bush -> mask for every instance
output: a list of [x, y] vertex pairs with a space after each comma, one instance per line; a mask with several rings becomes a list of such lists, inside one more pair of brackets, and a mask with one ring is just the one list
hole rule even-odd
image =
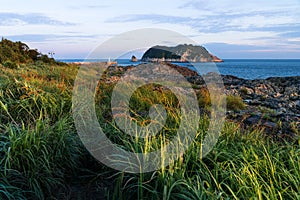
[[[39, 60], [45, 63], [54, 64], [57, 62], [52, 58], [50, 58], [46, 55], [39, 53], [37, 49], [29, 49], [29, 46], [24, 43], [20, 42], [21, 41], [15, 42], [11, 41], [4, 38], [0, 41], [0, 63], [5, 63], [9, 61], [13, 61], [17, 63], [20, 63], [27, 64], [35, 62]], [[8, 64], [8, 68], [14, 67], [17, 65], [12, 65]]]
[[241, 88], [240, 91], [241, 94], [244, 95], [248, 95], [248, 91], [247, 88]]
[[50, 58], [46, 55], [42, 55], [37, 59], [43, 62], [44, 63], [55, 64], [55, 60], [52, 58]]
[[210, 94], [207, 88], [201, 88], [197, 93], [197, 97], [199, 102], [199, 106], [200, 108], [204, 108], [211, 105], [211, 101]]
[[229, 97], [228, 95], [226, 99], [227, 101], [227, 108], [228, 110], [232, 110], [236, 111], [245, 109], [245, 105], [241, 97], [239, 96], [229, 95]]
[[4, 67], [12, 69], [17, 69], [18, 68], [18, 64], [14, 63], [16, 62], [10, 61], [6, 61], [3, 65]]

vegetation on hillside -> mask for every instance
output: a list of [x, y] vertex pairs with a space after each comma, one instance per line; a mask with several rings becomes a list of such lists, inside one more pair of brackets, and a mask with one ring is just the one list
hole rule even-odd
[[1, 64], [9, 68], [17, 68], [19, 64], [24, 64], [33, 63], [39, 61], [46, 63], [48, 63], [55, 64], [55, 60], [53, 58], [49, 58], [48, 56], [41, 53], [36, 49], [30, 49], [28, 45], [19, 41], [15, 42], [9, 40], [4, 38], [0, 41], [0, 64]]

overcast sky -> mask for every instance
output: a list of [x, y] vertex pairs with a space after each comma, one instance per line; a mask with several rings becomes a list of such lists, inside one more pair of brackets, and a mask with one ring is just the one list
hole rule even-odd
[[[108, 39], [124, 32], [141, 28], [162, 28], [175, 31], [188, 37], [207, 48], [210, 52], [222, 58], [300, 58], [300, 0], [292, 0], [277, 1], [273, 0], [253, 0], [245, 1], [223, 0], [200, 0], [196, 1], [182, 0], [126, 0], [103, 1], [95, 0], [53, 0], [49, 1], [33, 0], [14, 0], [6, 1], [0, 0], [0, 35], [11, 40], [25, 42], [32, 48], [36, 48], [45, 53], [54, 50], [56, 58], [84, 58], [96, 47]], [[114, 49], [107, 49], [107, 51], [114, 51]]]

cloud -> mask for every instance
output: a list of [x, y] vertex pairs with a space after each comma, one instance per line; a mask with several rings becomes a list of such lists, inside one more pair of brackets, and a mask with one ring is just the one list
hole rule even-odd
[[154, 13], [152, 14], [135, 14], [123, 15], [109, 19], [105, 22], [112, 23], [120, 23], [127, 22], [125, 23], [144, 22], [151, 22], [154, 24], [173, 24], [187, 26], [199, 32], [208, 33], [219, 33], [227, 31], [272, 31], [280, 33], [285, 32], [291, 28], [295, 30], [300, 19], [299, 10], [300, 6], [292, 0], [288, 0], [285, 2], [275, 2], [271, 0], [267, 0], [262, 2], [258, 0], [254, 0], [249, 2], [237, 3], [233, 1], [226, 0], [214, 1], [208, 1], [200, 0], [198, 1], [190, 1], [177, 7], [179, 13], [185, 13], [182, 15], [167, 15]]
[[208, 43], [203, 45], [209, 49], [211, 49], [215, 51], [217, 50], [218, 52], [239, 51], [246, 51], [263, 50], [267, 48], [265, 47], [253, 45], [239, 45], [235, 44], [221, 43]]
[[300, 37], [297, 37], [289, 39], [289, 42], [296, 43], [300, 44]]
[[213, 0], [209, 1], [201, 0], [196, 1], [189, 1], [177, 7], [180, 9], [200, 11], [209, 11], [225, 15], [230, 14], [240, 14], [260, 12], [263, 13], [276, 12], [282, 14], [287, 14], [292, 11], [294, 14], [298, 13], [299, 7], [300, 6], [299, 1], [295, 0], [276, 1], [270, 0], [263, 0], [265, 1], [258, 0], [244, 1], [240, 3], [230, 0]]
[[222, 23], [217, 21], [216, 19], [207, 17], [208, 16], [201, 16], [196, 18], [179, 16], [164, 15], [156, 14], [137, 14], [135, 15], [124, 15], [107, 20], [106, 23], [120, 23], [129, 22], [127, 23], [134, 22], [145, 21], [149, 21], [155, 24], [177, 24], [192, 27], [190, 28], [196, 29], [201, 32], [214, 32], [212, 33], [225, 31], [231, 29], [221, 25]]
[[56, 25], [62, 26], [66, 26], [75, 25], [74, 23], [66, 22], [61, 21], [53, 19], [42, 14], [34, 13], [25, 14], [9, 13], [2, 13], [4, 12], [0, 13], [0, 26], [14, 26], [18, 24], [22, 24], [39, 25], [47, 25], [58, 26]]
[[111, 7], [108, 5], [77, 5], [75, 6], [70, 6], [70, 8], [75, 10], [90, 9], [106, 9]]
[[300, 46], [296, 46], [294, 47], [287, 45], [280, 46], [273, 45], [275, 46], [265, 45], [248, 45], [238, 44], [218, 43], [207, 43], [202, 46], [204, 46], [211, 52], [216, 55], [222, 58], [299, 58]]
[[178, 24], [188, 26], [197, 31], [207, 33], [218, 33], [226, 31], [286, 31], [290, 28], [293, 28], [295, 31], [300, 25], [296, 22], [300, 21], [298, 19], [292, 16], [279, 16], [277, 12], [270, 11], [269, 13], [255, 12], [223, 15], [223, 14], [213, 13], [206, 15], [204, 14], [196, 17], [174, 16], [169, 15], [149, 14], [124, 15], [113, 18], [106, 21], [108, 23], [117, 23], [147, 21], [158, 24]]
[[24, 34], [22, 35], [17, 35], [3, 36], [6, 38], [14, 41], [33, 42], [41, 42], [57, 40], [64, 40], [73, 39], [71, 40], [78, 39], [92, 39], [98, 37], [95, 35], [64, 35], [46, 34]]
[[118, 17], [112, 18], [106, 21], [106, 22], [111, 23], [127, 22], [144, 21], [151, 21], [155, 23], [169, 23], [173, 24], [173, 23], [177, 24], [184, 23], [194, 20], [192, 18], [188, 17], [173, 16], [154, 14], [137, 14], [135, 15], [123, 15]]
[[[280, 34], [280, 36], [292, 38], [300, 38], [300, 32], [298, 31], [287, 31], [287, 32]], [[299, 29], [300, 31], [300, 26]]]
[[184, 9], [191, 8], [199, 10], [201, 9], [202, 10], [207, 10], [209, 7], [209, 1], [203, 0], [200, 0], [196, 1], [191, 1], [179, 6], [178, 8], [180, 9]]
[[[299, 12], [300, 6], [299, 1], [292, 0], [280, 1], [267, 0], [263, 1], [256, 0], [237, 3], [234, 1], [227, 0], [209, 1], [199, 0], [201, 1], [190, 1], [178, 7], [180, 9], [189, 12], [197, 12], [201, 16], [206, 16], [207, 24], [213, 24], [216, 26], [214, 27], [209, 26], [208, 32], [239, 31], [264, 31], [285, 32], [291, 29], [295, 31], [300, 29], [299, 25], [300, 17]], [[191, 22], [191, 27], [200, 31], [203, 29], [201, 25], [206, 24], [202, 22]]]

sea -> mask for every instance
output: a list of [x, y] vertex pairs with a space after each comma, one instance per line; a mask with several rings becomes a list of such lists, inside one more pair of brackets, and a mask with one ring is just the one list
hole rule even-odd
[[[256, 79], [265, 79], [271, 77], [279, 77], [300, 76], [300, 59], [224, 59], [224, 62], [220, 63], [215, 63], [215, 65], [204, 65], [199, 63], [182, 63], [174, 62], [173, 64], [189, 68], [195, 70], [194, 66], [206, 66], [204, 71], [207, 73], [211, 71], [215, 71], [215, 66], [221, 75], [232, 75], [240, 78], [253, 80]], [[90, 60], [82, 59], [56, 59], [59, 61], [68, 63], [77, 62], [95, 62], [106, 61], [109, 59], [94, 59]], [[145, 62], [137, 61], [139, 62], [133, 62], [129, 59], [116, 59], [118, 66], [122, 66], [137, 65]]]

